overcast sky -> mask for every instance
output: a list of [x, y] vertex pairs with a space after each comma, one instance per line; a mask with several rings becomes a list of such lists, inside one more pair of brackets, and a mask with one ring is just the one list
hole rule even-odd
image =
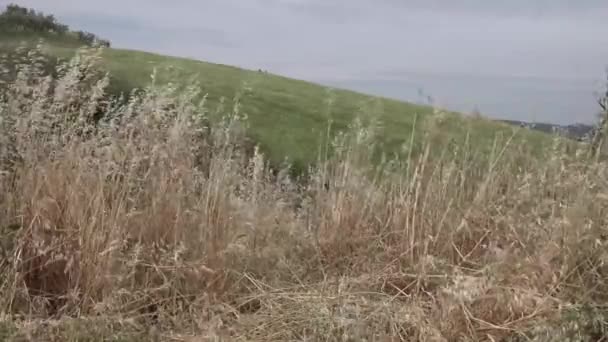
[[[587, 121], [594, 116], [593, 91], [602, 79], [608, 62], [608, 0], [214, 0], [0, 0], [0, 4], [11, 2], [36, 8], [54, 14], [74, 28], [85, 29], [111, 40], [114, 46], [189, 57], [256, 69], [261, 68], [288, 76], [340, 85], [390, 96], [405, 97], [411, 97], [413, 87], [419, 87], [452, 104], [457, 97], [467, 96], [461, 102], [484, 104], [489, 111], [512, 112], [511, 118], [524, 119], [529, 116], [555, 122]], [[538, 88], [543, 81], [549, 88], [558, 85], [560, 90], [546, 92], [518, 101], [516, 97], [505, 106], [497, 107], [505, 87], [487, 88], [494, 82], [514, 82], [523, 78], [530, 82], [514, 88], [527, 95], [526, 87]], [[557, 103], [556, 108], [533, 114], [530, 108], [539, 108], [552, 100]], [[564, 103], [564, 87], [576, 88], [571, 99]], [[442, 88], [441, 78], [457, 84]], [[485, 90], [484, 99], [473, 98], [481, 90]]]

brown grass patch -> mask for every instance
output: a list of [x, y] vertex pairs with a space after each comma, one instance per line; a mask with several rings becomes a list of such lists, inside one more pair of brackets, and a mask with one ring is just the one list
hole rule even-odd
[[[606, 241], [608, 222], [608, 167], [601, 159], [588, 160], [584, 150], [569, 154], [559, 138], [544, 161], [524, 154], [509, 138], [488, 157], [463, 148], [453, 153], [430, 153], [445, 147], [426, 145], [419, 154], [378, 164], [373, 162], [374, 130], [357, 122], [336, 140], [336, 154], [321, 161], [302, 184], [295, 184], [287, 170], [270, 170], [262, 155], [245, 140], [238, 106], [219, 121], [208, 120], [195, 85], [179, 92], [171, 85], [153, 85], [123, 102], [112, 101], [104, 93], [108, 77], [97, 71], [95, 50], [86, 50], [51, 79], [35, 67], [35, 53], [3, 95], [0, 136], [0, 227], [3, 231], [0, 293], [0, 313], [13, 331], [27, 332], [26, 322], [85, 320], [95, 317], [133, 325], [97, 324], [99, 337], [152, 325], [164, 339], [301, 340], [354, 341], [510, 341], [554, 334], [581, 336], [581, 341], [603, 335], [606, 294]], [[95, 118], [102, 104], [106, 116]]]

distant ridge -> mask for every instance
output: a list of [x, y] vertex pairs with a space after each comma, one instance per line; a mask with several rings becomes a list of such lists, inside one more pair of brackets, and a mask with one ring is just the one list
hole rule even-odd
[[584, 124], [579, 123], [577, 124], [565, 125], [561, 125], [546, 123], [526, 122], [514, 120], [497, 120], [503, 122], [510, 124], [521, 126], [529, 127], [531, 129], [548, 133], [560, 132], [561, 133], [568, 137], [579, 140], [585, 137], [591, 133], [595, 127], [594, 125]]

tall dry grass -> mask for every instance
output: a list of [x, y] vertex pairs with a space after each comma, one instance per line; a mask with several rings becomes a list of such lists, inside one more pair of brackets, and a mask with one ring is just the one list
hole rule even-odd
[[492, 155], [479, 155], [468, 144], [457, 154], [429, 152], [443, 147], [426, 144], [421, 153], [375, 165], [371, 160], [376, 131], [355, 121], [351, 129], [335, 139], [335, 155], [321, 160], [304, 183], [293, 182], [287, 170], [271, 171], [257, 149], [248, 154], [239, 106], [225, 112], [222, 121], [208, 120], [209, 109], [194, 85], [179, 93], [174, 85], [155, 84], [118, 101], [105, 96], [108, 78], [99, 67], [99, 51], [88, 49], [57, 69], [57, 77], [49, 77], [40, 66], [42, 57], [35, 49], [19, 66], [17, 77], [7, 86], [1, 107], [0, 158], [0, 226], [3, 230], [0, 308], [2, 320], [17, 325], [16, 331], [32, 330], [32, 322], [57, 322], [98, 317], [128, 324], [142, 329], [153, 325], [163, 339], [219, 340], [380, 341], [543, 341], [566, 340], [595, 341], [606, 337], [608, 198], [608, 164], [598, 159], [589, 159], [584, 146], [570, 154], [559, 138], [545, 160], [530, 157], [511, 138], [495, 144]]

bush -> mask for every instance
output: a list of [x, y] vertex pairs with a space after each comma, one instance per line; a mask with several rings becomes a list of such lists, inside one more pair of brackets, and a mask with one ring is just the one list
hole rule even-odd
[[76, 32], [76, 33], [79, 40], [89, 46], [97, 45], [105, 47], [110, 47], [110, 42], [107, 40], [101, 39], [94, 34], [89, 32], [79, 31]]

